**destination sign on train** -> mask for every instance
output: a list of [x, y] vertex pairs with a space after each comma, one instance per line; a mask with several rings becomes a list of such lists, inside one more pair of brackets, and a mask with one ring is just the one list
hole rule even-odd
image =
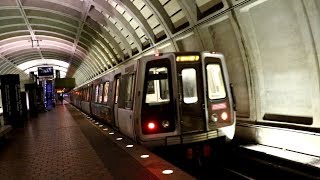
[[176, 61], [179, 62], [194, 61], [198, 61], [199, 60], [199, 56], [198, 55], [194, 55], [192, 56], [177, 56]]

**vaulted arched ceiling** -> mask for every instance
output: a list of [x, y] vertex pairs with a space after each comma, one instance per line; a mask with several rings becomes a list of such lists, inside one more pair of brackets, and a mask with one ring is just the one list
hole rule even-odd
[[[165, 39], [170, 37], [179, 30], [192, 24], [192, 17], [186, 8], [184, 0], [0, 0], [0, 74], [16, 73], [20, 74], [20, 79], [28, 79], [28, 72], [35, 66], [23, 66], [27, 61], [39, 61], [41, 65], [46, 65], [51, 60], [58, 60], [55, 62], [65, 62], [69, 64], [64, 73], [68, 77], [75, 77], [79, 83], [89, 80], [107, 70], [153, 46], [157, 43]], [[217, 0], [192, 0], [199, 8], [204, 7], [209, 3], [222, 2]]]

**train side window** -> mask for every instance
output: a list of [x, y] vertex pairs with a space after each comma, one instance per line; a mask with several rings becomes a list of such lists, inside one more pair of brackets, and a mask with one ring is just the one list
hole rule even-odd
[[108, 94], [109, 86], [109, 82], [106, 82], [104, 85], [104, 96], [103, 101], [105, 104], [108, 100]]
[[85, 98], [84, 93], [85, 95], [85, 89], [82, 89], [81, 92], [81, 100], [84, 101], [84, 96]]
[[98, 102], [99, 89], [99, 85], [96, 85], [95, 94], [95, 102]]
[[90, 88], [87, 88], [87, 97], [86, 98], [88, 102], [90, 99]]
[[115, 94], [116, 92], [115, 97], [115, 104], [119, 103], [118, 102], [119, 90], [119, 86], [120, 80], [118, 77], [116, 80], [116, 89]]
[[197, 87], [196, 70], [193, 68], [187, 68], [182, 70], [182, 77], [183, 95], [183, 99], [184, 103], [188, 104], [195, 103], [198, 101], [197, 91]]
[[84, 91], [84, 100], [87, 101], [88, 101], [87, 95], [88, 93], [88, 88], [85, 88]]
[[207, 74], [208, 90], [208, 95], [209, 99], [219, 99], [224, 98], [226, 97], [226, 93], [224, 83], [221, 68], [222, 67], [218, 64], [208, 64], [206, 67]]
[[125, 103], [125, 107], [128, 108], [132, 109], [133, 99], [134, 85], [135, 75], [133, 74], [129, 74], [127, 77], [127, 85], [126, 90]]
[[146, 78], [147, 82], [147, 86], [146, 93], [147, 91], [145, 102], [146, 103], [150, 104], [155, 103], [169, 102], [170, 100], [169, 86], [168, 75], [168, 68], [166, 67], [153, 67], [148, 69], [148, 73]]
[[102, 100], [103, 96], [103, 84], [100, 84], [99, 91], [99, 103], [103, 103], [102, 102], [103, 98]]

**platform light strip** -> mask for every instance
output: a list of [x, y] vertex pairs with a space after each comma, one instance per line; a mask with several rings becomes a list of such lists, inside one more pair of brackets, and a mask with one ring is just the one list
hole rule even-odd
[[142, 159], [149, 158], [149, 155], [145, 154], [140, 156]]
[[173, 170], [166, 170], [162, 171], [163, 174], [168, 175], [173, 173]]

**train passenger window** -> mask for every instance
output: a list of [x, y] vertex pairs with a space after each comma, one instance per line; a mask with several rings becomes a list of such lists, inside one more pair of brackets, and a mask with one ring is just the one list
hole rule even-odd
[[103, 93], [103, 84], [100, 84], [99, 91], [99, 103], [102, 103]]
[[108, 100], [108, 96], [109, 82], [106, 82], [104, 86], [104, 96], [103, 101], [105, 104]]
[[226, 92], [225, 90], [223, 78], [221, 68], [219, 64], [208, 64], [206, 67], [207, 72], [208, 90], [208, 95], [209, 99], [218, 99], [225, 98], [226, 96]]
[[118, 77], [116, 80], [116, 89], [115, 93], [116, 91], [115, 98], [115, 104], [119, 103], [118, 102], [119, 90], [119, 86], [120, 80]]
[[147, 91], [145, 103], [150, 103], [169, 102], [170, 100], [168, 76], [168, 71], [167, 67], [152, 67], [154, 68], [150, 68], [148, 72], [148, 77], [147, 75], [146, 80], [148, 80], [147, 88], [146, 92]]
[[132, 106], [133, 99], [134, 83], [135, 75], [133, 74], [131, 74], [127, 76], [127, 85], [126, 89], [125, 102], [125, 106], [126, 108], [130, 108], [131, 110]]
[[87, 88], [86, 100], [89, 101], [90, 99], [90, 88]]
[[182, 77], [183, 95], [183, 99], [184, 103], [188, 104], [195, 103], [198, 101], [197, 91], [197, 87], [196, 70], [193, 68], [187, 68], [182, 70]]
[[98, 102], [99, 89], [99, 85], [96, 85], [95, 94], [95, 102]]

